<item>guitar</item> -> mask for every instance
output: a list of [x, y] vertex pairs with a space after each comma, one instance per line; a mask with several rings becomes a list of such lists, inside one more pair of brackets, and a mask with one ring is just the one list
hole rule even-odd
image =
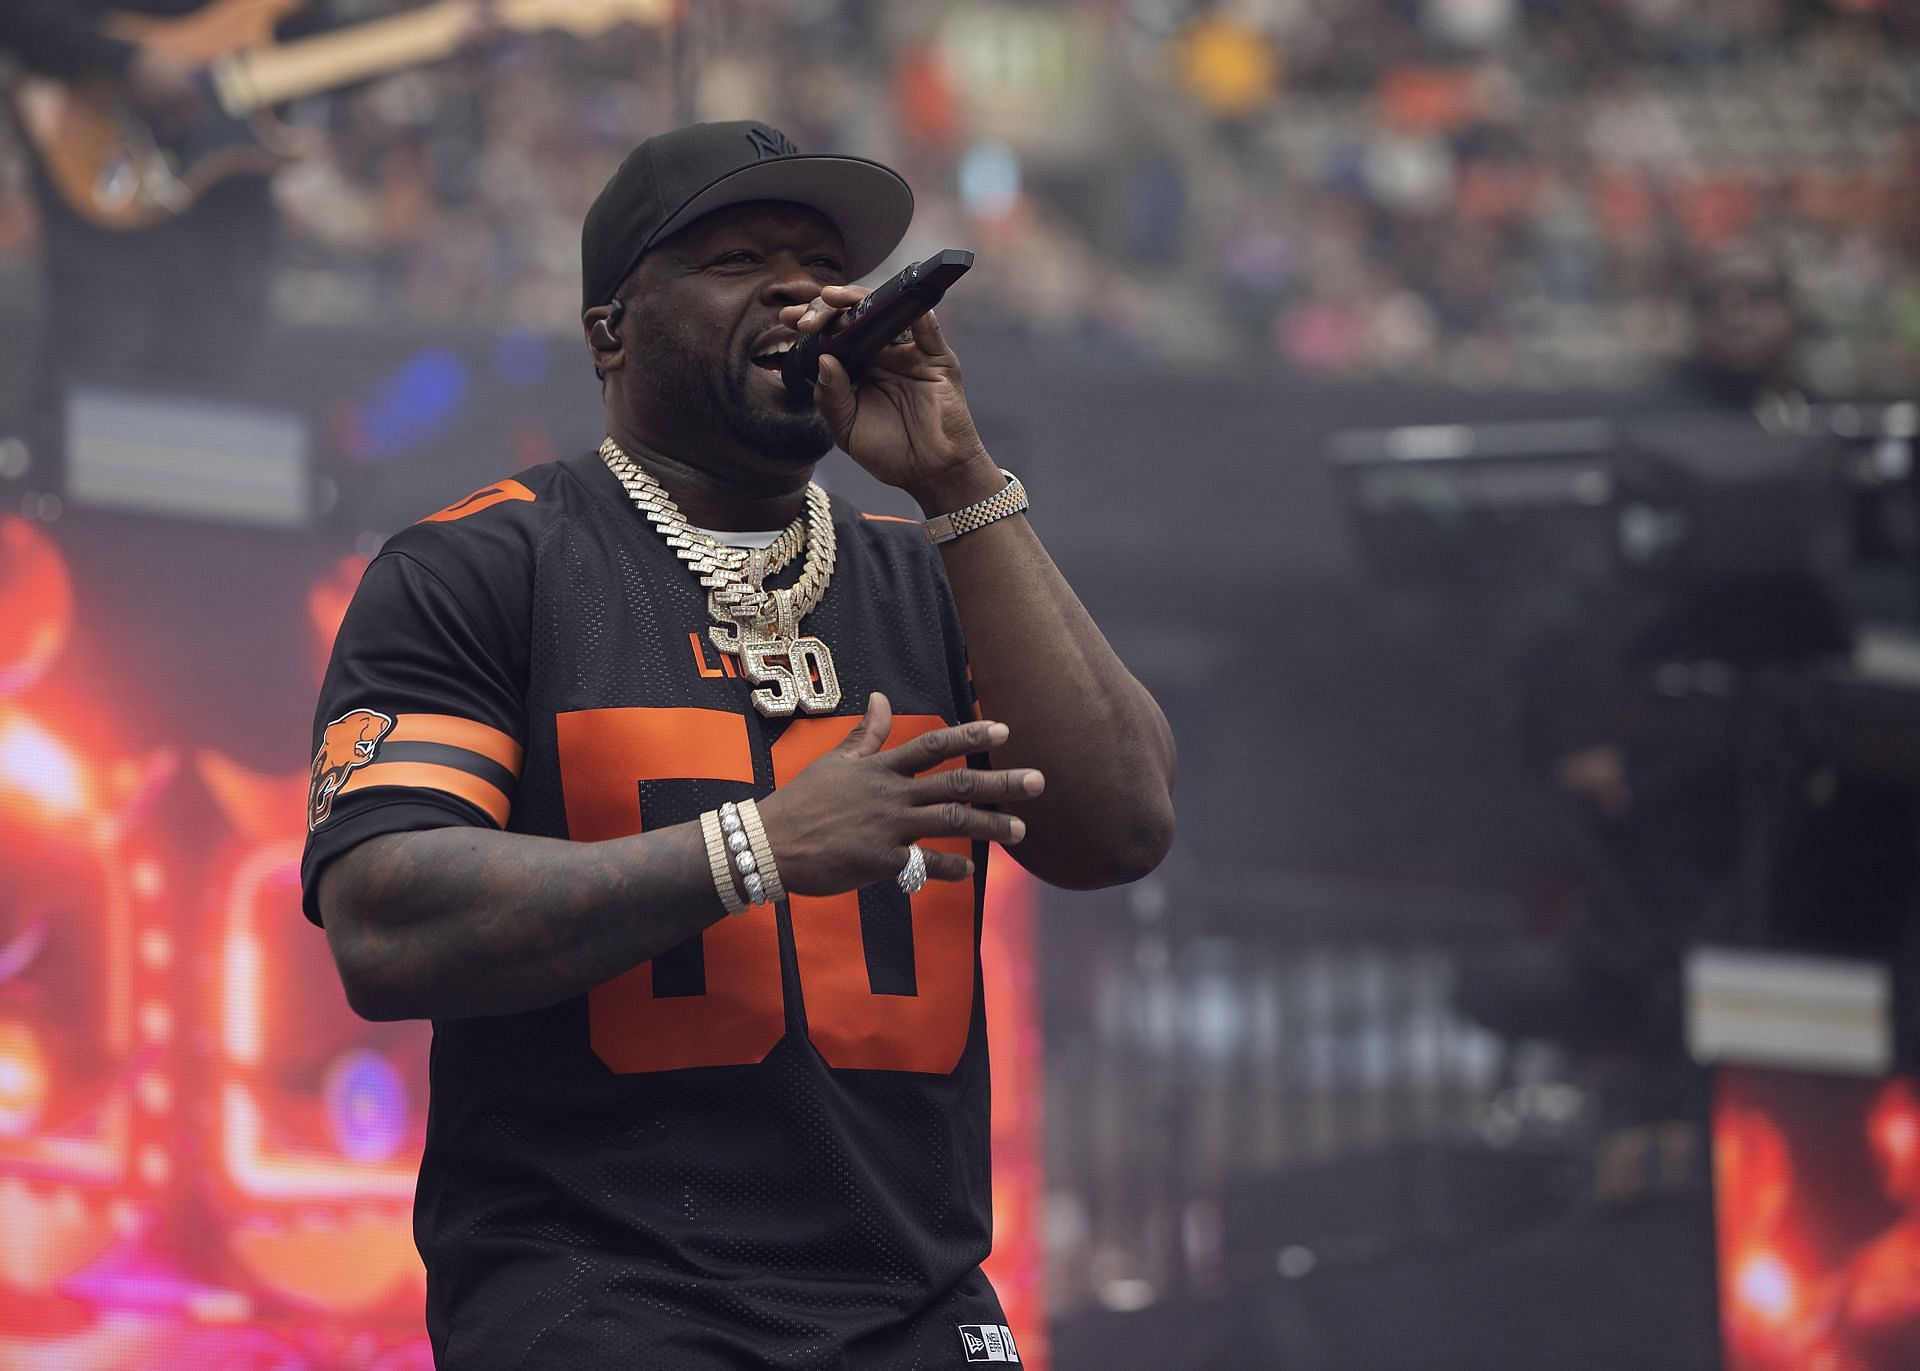
[[263, 175], [311, 148], [311, 142], [271, 115], [274, 105], [450, 55], [483, 26], [519, 31], [561, 30], [586, 39], [623, 24], [659, 25], [675, 18], [680, 0], [435, 0], [415, 10], [288, 43], [273, 42], [273, 24], [300, 5], [301, 0], [215, 0], [186, 16], [166, 18], [115, 12], [101, 26], [109, 35], [202, 63], [209, 116], [178, 139], [163, 138], [130, 106], [113, 81], [26, 76], [14, 85], [13, 100], [21, 127], [42, 160], [54, 188], [75, 213], [101, 227], [123, 231], [150, 227], [185, 210], [210, 186], [231, 175]]

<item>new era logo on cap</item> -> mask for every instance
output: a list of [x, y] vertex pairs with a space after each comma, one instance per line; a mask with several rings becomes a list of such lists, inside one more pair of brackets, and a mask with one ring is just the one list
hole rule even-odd
[[1019, 1363], [1020, 1359], [1010, 1329], [1003, 1325], [962, 1325], [958, 1327], [967, 1362], [986, 1362]]
[[760, 159], [773, 157], [797, 155], [799, 150], [789, 137], [781, 131], [756, 123], [747, 132], [746, 137]]

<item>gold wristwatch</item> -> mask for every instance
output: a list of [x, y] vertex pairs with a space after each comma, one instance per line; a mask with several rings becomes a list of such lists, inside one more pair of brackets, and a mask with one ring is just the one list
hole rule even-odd
[[935, 544], [945, 543], [1003, 518], [1026, 511], [1029, 503], [1025, 488], [1013, 473], [1002, 468], [1000, 473], [1006, 477], [1006, 485], [991, 496], [956, 511], [925, 520], [924, 527], [929, 538]]

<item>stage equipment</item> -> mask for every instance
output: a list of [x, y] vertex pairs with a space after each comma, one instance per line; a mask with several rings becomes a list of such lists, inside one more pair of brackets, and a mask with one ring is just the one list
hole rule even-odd
[[65, 497], [72, 506], [292, 530], [310, 525], [322, 501], [312, 466], [312, 435], [306, 418], [287, 411], [217, 400], [88, 386], [73, 388], [67, 395]]
[[1729, 1061], [1794, 1069], [1876, 1074], [1890, 1070], [1894, 1061], [1893, 986], [1890, 968], [1880, 963], [1701, 945], [1689, 950], [1685, 960], [1687, 1037], [1690, 1056], [1701, 1065]]
[[[1476, 426], [1432, 426], [1334, 435], [1327, 453], [1363, 565], [1385, 581], [1452, 593], [1492, 659], [1498, 706], [1562, 816], [1569, 845], [1592, 878], [1596, 911], [1589, 939], [1543, 948], [1519, 979], [1507, 963], [1478, 982], [1470, 1011], [1492, 1027], [1578, 1042], [1602, 1037], [1640, 1043], [1669, 1060], [1680, 1048], [1683, 957], [1700, 942], [1857, 958], [1878, 966], [1896, 1003], [1912, 993], [1901, 963], [1916, 947], [1911, 914], [1920, 896], [1920, 616], [1910, 603], [1905, 626], [1866, 625], [1865, 571], [1893, 563], [1911, 595], [1916, 560], [1911, 406], [1806, 406], [1765, 421], [1745, 411]], [[1722, 1017], [1708, 1037], [1741, 1028]]]
[[1589, 582], [1628, 573], [1700, 575], [1837, 564], [1832, 536], [1841, 526], [1843, 480], [1831, 435], [1769, 432], [1746, 414], [1700, 413], [1621, 421], [1605, 419], [1413, 427], [1334, 434], [1327, 454], [1364, 562], [1377, 574], [1400, 582], [1498, 582], [1513, 575], [1569, 577]]

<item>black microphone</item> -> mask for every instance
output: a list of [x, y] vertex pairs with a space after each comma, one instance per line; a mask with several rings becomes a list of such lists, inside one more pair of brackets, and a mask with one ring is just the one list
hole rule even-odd
[[836, 357], [852, 379], [857, 379], [874, 356], [915, 320], [937, 305], [949, 287], [970, 269], [975, 255], [966, 250], [946, 249], [908, 267], [877, 288], [844, 315], [837, 328], [804, 335], [780, 358], [780, 371], [790, 394], [798, 398], [810, 395], [818, 376], [819, 359], [823, 354]]

